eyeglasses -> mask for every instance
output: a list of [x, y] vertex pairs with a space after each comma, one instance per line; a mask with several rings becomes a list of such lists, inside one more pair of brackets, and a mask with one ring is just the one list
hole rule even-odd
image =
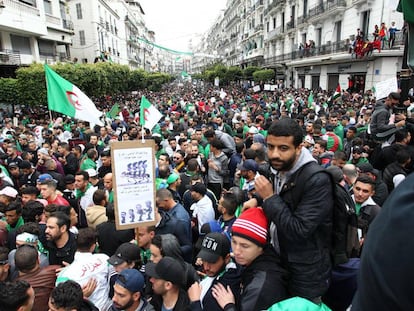
[[4, 260], [0, 260], [0, 265], [4, 265], [8, 263], [8, 260], [6, 259]]
[[181, 157], [173, 157], [174, 161], [175, 160], [181, 159]]

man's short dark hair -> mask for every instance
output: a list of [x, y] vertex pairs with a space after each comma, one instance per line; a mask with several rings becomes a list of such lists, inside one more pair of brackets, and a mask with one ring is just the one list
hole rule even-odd
[[336, 150], [333, 156], [334, 159], [339, 160], [346, 161], [348, 160], [347, 158], [347, 154], [346, 156], [345, 152], [341, 151], [338, 150], [337, 152]]
[[393, 92], [389, 93], [388, 97], [389, 99], [400, 100], [401, 96], [400, 93], [396, 92]]
[[65, 310], [80, 310], [83, 303], [83, 294], [81, 286], [77, 283], [73, 281], [69, 280], [58, 284], [52, 291], [50, 297], [50, 301], [53, 306], [57, 308], [62, 308]]
[[93, 201], [95, 205], [99, 205], [104, 200], [106, 200], [106, 191], [102, 189], [98, 189], [94, 192], [93, 197]]
[[16, 235], [18, 235], [24, 232], [25, 232], [38, 236], [40, 235], [40, 231], [39, 224], [36, 222], [26, 222], [28, 223], [24, 223], [23, 225], [16, 229]]
[[15, 255], [15, 263], [16, 267], [20, 272], [27, 273], [33, 270], [36, 266], [38, 262], [38, 257], [39, 255], [37, 250], [33, 245], [29, 244], [23, 244], [17, 248]]
[[297, 147], [302, 143], [303, 139], [303, 131], [301, 127], [295, 120], [289, 118], [285, 118], [278, 121], [272, 123], [268, 130], [268, 136], [275, 136], [280, 137], [278, 136], [288, 137], [293, 136], [293, 142], [295, 147]]
[[315, 141], [315, 144], [319, 144], [320, 147], [326, 150], [327, 148], [327, 141], [326, 141], [322, 139]]
[[398, 129], [395, 133], [395, 142], [401, 142], [408, 136], [409, 132], [406, 128], [400, 128], [402, 129]]
[[199, 166], [198, 163], [197, 159], [193, 158], [194, 159], [190, 159], [187, 164], [187, 171], [191, 172], [195, 172]]
[[89, 176], [88, 172], [87, 172], [83, 170], [82, 171], [76, 172], [75, 176], [76, 174], [76, 176], [81, 175], [83, 176], [84, 181], [88, 181], [89, 180]]
[[22, 211], [22, 217], [25, 223], [30, 222], [35, 222], [39, 220], [35, 217], [42, 215], [44, 211], [44, 205], [38, 201], [32, 200], [30, 200], [23, 206]]
[[10, 211], [16, 210], [16, 214], [21, 214], [22, 212], [22, 203], [18, 200], [14, 200], [16, 201], [13, 201], [5, 207], [5, 212]]
[[48, 217], [51, 218], [53, 217], [57, 219], [57, 222], [56, 222], [59, 228], [61, 228], [64, 224], [66, 227], [66, 231], [68, 231], [70, 227], [70, 217], [65, 213], [61, 211], [58, 211], [54, 212]]
[[207, 138], [211, 138], [215, 137], [215, 130], [213, 129], [209, 129], [204, 132], [204, 137]]
[[94, 243], [96, 243], [96, 240], [97, 236], [96, 231], [92, 228], [87, 227], [89, 228], [83, 228], [79, 229], [79, 230], [77, 238], [77, 249], [84, 252], [89, 250]]
[[39, 190], [34, 186], [23, 186], [25, 187], [21, 187], [20, 191], [22, 195], [25, 194], [30, 194], [28, 195], [32, 194], [37, 196], [39, 194]]
[[52, 180], [48, 179], [50, 180], [46, 180], [42, 182], [41, 181], [41, 185], [45, 185], [49, 188], [55, 189], [56, 191], [57, 187], [57, 182], [54, 180]]
[[237, 198], [235, 194], [230, 192], [227, 192], [222, 195], [223, 200], [222, 203], [223, 206], [226, 210], [228, 215], [234, 215], [236, 210], [238, 206], [238, 202]]
[[219, 150], [223, 150], [224, 149], [224, 145], [223, 142], [216, 138], [212, 138], [214, 139], [210, 142], [210, 146], [215, 148]]
[[28, 303], [28, 299], [30, 298], [29, 294], [27, 293], [31, 285], [26, 281], [22, 280], [18, 280], [13, 282], [0, 282], [0, 303], [2, 311], [15, 311], [24, 305]]
[[355, 185], [358, 181], [359, 182], [366, 184], [370, 184], [371, 185], [373, 190], [375, 190], [376, 184], [375, 180], [369, 175], [365, 173], [361, 173], [357, 178], [355, 182]]

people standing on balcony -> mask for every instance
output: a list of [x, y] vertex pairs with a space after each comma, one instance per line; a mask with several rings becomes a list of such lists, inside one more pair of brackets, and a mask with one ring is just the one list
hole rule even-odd
[[381, 25], [381, 27], [379, 31], [379, 38], [381, 41], [381, 49], [384, 49], [385, 41], [387, 41], [388, 40], [387, 35], [388, 31], [386, 26], [384, 22], [382, 22]]
[[395, 24], [394, 20], [391, 24], [391, 28], [390, 26], [388, 30], [389, 36], [389, 48], [392, 48], [394, 45], [396, 33], [397, 31], [401, 31], [395, 26]]

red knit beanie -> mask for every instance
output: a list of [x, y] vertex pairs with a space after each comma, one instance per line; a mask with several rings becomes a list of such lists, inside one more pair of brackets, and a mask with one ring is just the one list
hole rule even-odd
[[232, 225], [232, 233], [233, 235], [242, 237], [247, 239], [261, 247], [263, 247], [267, 242], [268, 226], [268, 222], [266, 217], [262, 209], [258, 208], [250, 208], [241, 214]]

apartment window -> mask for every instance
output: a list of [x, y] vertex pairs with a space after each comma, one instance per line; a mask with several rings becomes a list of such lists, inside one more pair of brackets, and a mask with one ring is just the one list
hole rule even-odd
[[77, 19], [83, 19], [82, 12], [82, 10], [81, 3], [77, 3], [76, 5], [76, 9]]
[[80, 45], [82, 46], [86, 45], [85, 35], [85, 31], [81, 30], [80, 32], [79, 30], [79, 35]]
[[276, 19], [274, 16], [273, 21], [273, 27], [271, 28], [275, 29], [276, 27]]
[[30, 45], [30, 41], [28, 37], [24, 37], [16, 35], [10, 34], [11, 42], [13, 51], [16, 51], [20, 53], [21, 54], [26, 54], [31, 55], [32, 53]]
[[38, 39], [39, 54], [42, 55], [49, 56], [53, 56], [56, 54], [55, 51], [55, 46], [53, 41], [50, 41]]
[[362, 25], [361, 29], [366, 37], [370, 32], [369, 26], [370, 18], [370, 11], [365, 11], [363, 12], [362, 13]]
[[341, 40], [341, 34], [342, 22], [340, 21], [336, 22], [335, 22], [336, 38], [335, 42], [336, 41], [337, 42]]
[[45, 13], [48, 14], [52, 15], [52, 5], [50, 0], [44, 0], [43, 3], [44, 1], [44, 5]]
[[268, 21], [266, 24], [266, 31], [269, 32], [270, 26]]
[[64, 3], [60, 2], [59, 3], [59, 9], [61, 16], [61, 18], [65, 20], [67, 19], [66, 16], [66, 8]]
[[317, 28], [316, 31], [316, 45], [319, 46], [322, 44], [322, 28]]

